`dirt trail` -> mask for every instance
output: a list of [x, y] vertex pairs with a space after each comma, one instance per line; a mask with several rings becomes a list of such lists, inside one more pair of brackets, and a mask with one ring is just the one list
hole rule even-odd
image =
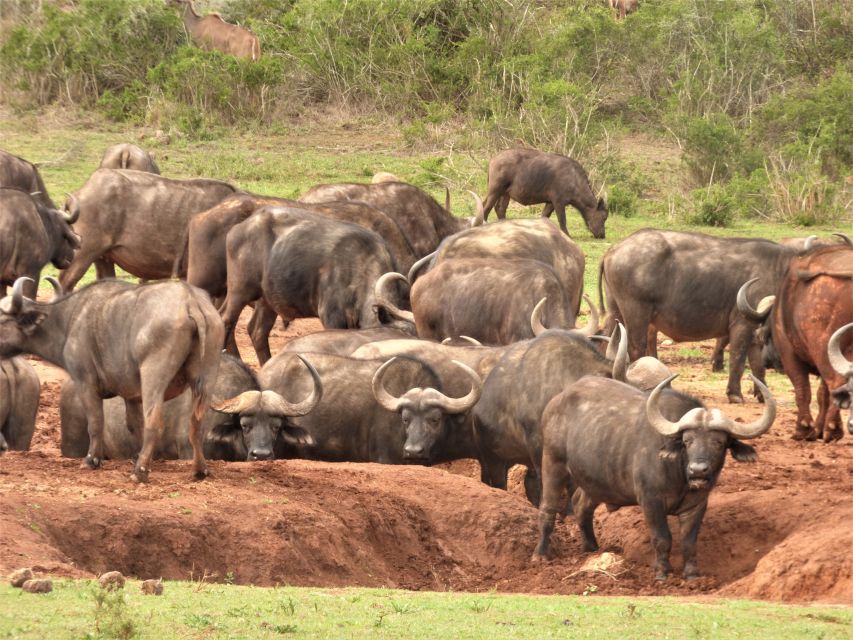
[[[557, 524], [554, 562], [533, 566], [529, 559], [536, 540], [536, 512], [523, 497], [517, 469], [509, 493], [482, 486], [476, 461], [460, 461], [440, 468], [326, 463], [292, 460], [257, 463], [211, 463], [212, 477], [201, 483], [191, 482], [189, 461], [156, 462], [150, 486], [129, 483], [130, 462], [109, 460], [98, 473], [79, 470], [79, 461], [60, 458], [58, 398], [63, 373], [36, 361], [42, 380], [42, 404], [32, 451], [7, 453], [0, 463], [0, 574], [27, 565], [55, 575], [87, 576], [114, 569], [142, 578], [196, 579], [206, 574], [243, 584], [358, 585], [437, 590], [488, 590], [540, 593], [582, 593], [594, 584], [596, 593], [636, 595], [715, 594], [787, 601], [853, 603], [853, 436], [831, 445], [790, 441], [795, 408], [789, 388], [780, 392], [780, 416], [772, 432], [758, 441], [759, 464], [739, 464], [729, 460], [711, 500], [698, 544], [702, 579], [687, 584], [676, 576], [661, 585], [653, 580], [651, 548], [639, 508], [625, 508], [610, 514], [600, 510], [595, 521], [602, 552], [616, 553], [624, 562], [607, 573], [578, 572], [591, 556], [582, 552], [573, 520]], [[677, 384], [719, 407], [723, 384], [708, 381], [710, 344], [702, 344], [701, 357], [676, 355], [681, 345], [662, 349], [662, 357], [684, 372]], [[289, 331], [274, 330], [273, 352], [288, 339], [320, 328], [315, 320], [295, 322]], [[734, 419], [751, 420], [761, 412], [761, 406], [751, 401], [744, 406], [723, 406]], [[242, 321], [237, 338], [246, 359], [254, 364]], [[682, 566], [677, 542], [672, 554], [676, 573]], [[679, 525], [670, 519], [676, 540]]]

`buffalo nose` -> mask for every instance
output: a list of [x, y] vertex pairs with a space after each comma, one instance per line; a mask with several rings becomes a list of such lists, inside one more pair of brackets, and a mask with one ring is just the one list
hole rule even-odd
[[688, 466], [688, 471], [691, 476], [702, 476], [708, 473], [710, 467], [707, 462], [691, 462]]
[[273, 458], [273, 454], [271, 450], [267, 449], [252, 449], [249, 454], [249, 461], [264, 460], [268, 460]]
[[404, 448], [404, 452], [407, 457], [423, 457], [424, 449], [422, 445], [406, 445]]

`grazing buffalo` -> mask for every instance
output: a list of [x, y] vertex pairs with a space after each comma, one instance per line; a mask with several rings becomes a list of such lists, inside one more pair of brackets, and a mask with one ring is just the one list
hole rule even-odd
[[707, 409], [697, 400], [689, 396], [664, 389], [675, 376], [668, 377], [649, 394], [617, 381], [587, 376], [572, 384], [549, 403], [542, 416], [544, 443], [542, 463], [543, 488], [539, 519], [540, 538], [533, 559], [547, 558], [556, 511], [560, 510], [561, 491], [568, 489], [574, 514], [580, 527], [584, 551], [596, 551], [598, 547], [593, 528], [593, 511], [603, 502], [612, 510], [621, 506], [641, 505], [656, 555], [656, 579], [665, 580], [672, 570], [669, 559], [672, 541], [666, 515], [678, 515], [681, 530], [685, 580], [697, 577], [696, 542], [711, 491], [723, 466], [727, 449], [737, 461], [752, 462], [757, 458], [754, 448], [738, 441], [758, 437], [767, 431], [775, 420], [776, 404], [768, 389], [754, 377], [765, 402], [763, 416], [751, 424], [735, 422], [717, 409]]
[[[569, 329], [575, 326], [577, 308], [574, 300], [576, 291], [565, 291], [559, 277], [551, 266], [537, 260], [527, 259], [508, 260], [500, 259], [456, 259], [442, 261], [415, 282], [410, 294], [412, 310], [411, 314], [419, 338], [439, 341], [449, 337], [466, 335], [482, 343], [494, 345], [509, 344], [534, 337], [529, 313], [543, 298], [547, 299], [547, 315], [549, 324], [555, 327]], [[400, 274], [389, 274], [382, 279], [393, 278], [407, 280]], [[388, 309], [392, 316], [396, 310]]]
[[[253, 459], [239, 421], [229, 414], [218, 413], [209, 407], [201, 419], [200, 428], [205, 459], [243, 460]], [[188, 390], [163, 404], [164, 429], [153, 455], [154, 459], [188, 459], [193, 456], [188, 440], [188, 429], [192, 405], [192, 393]], [[64, 457], [79, 458], [86, 456], [89, 446], [88, 423], [85, 408], [78, 394], [76, 384], [69, 379], [63, 384], [60, 397], [61, 451]], [[127, 426], [125, 400], [117, 397], [104, 401], [104, 456], [109, 459], [131, 459], [140, 451], [143, 434], [130, 431]], [[255, 374], [239, 359], [223, 354], [220, 362], [219, 371], [212, 389], [211, 403], [249, 391], [257, 391], [259, 387]]]
[[301, 203], [321, 203], [342, 200], [352, 200], [364, 202], [380, 210], [397, 222], [418, 258], [422, 257], [435, 250], [443, 239], [461, 230], [481, 224], [482, 220], [477, 218], [469, 220], [454, 217], [449, 210], [449, 196], [444, 208], [428, 194], [413, 185], [401, 182], [381, 182], [373, 184], [344, 183], [315, 186], [300, 198]]
[[106, 149], [102, 157], [99, 168], [124, 169], [129, 169], [148, 172], [159, 175], [160, 170], [153, 158], [148, 152], [134, 144], [126, 143], [121, 143], [110, 146]]
[[135, 481], [147, 481], [152, 457], [163, 429], [163, 403], [189, 388], [192, 395], [189, 436], [193, 450], [194, 476], [200, 479], [207, 475], [199, 428], [219, 368], [219, 352], [224, 336], [223, 324], [206, 294], [182, 282], [170, 281], [135, 286], [124, 281], [108, 280], [95, 283], [69, 295], [58, 295], [51, 303], [38, 303], [22, 296], [26, 278], [16, 280], [11, 295], [0, 300], [0, 358], [32, 353], [66, 370], [75, 383], [86, 410], [90, 442], [84, 466], [97, 469], [104, 456], [103, 399], [121, 395], [128, 403], [127, 417], [130, 430], [143, 433], [142, 447], [131, 478]]
[[[457, 415], [464, 415], [479, 395], [479, 378], [476, 373], [462, 366], [455, 366], [455, 378], [447, 383], [427, 364], [411, 357], [402, 356], [392, 361], [354, 359], [331, 354], [307, 353], [323, 381], [323, 398], [309, 415], [289, 421], [310, 435], [310, 443], [276, 449], [277, 458], [298, 456], [330, 461], [377, 462], [389, 464], [416, 462], [431, 464], [474, 455], [470, 448], [470, 436], [455, 427]], [[308, 393], [313, 382], [292, 352], [280, 352], [264, 366], [259, 375], [262, 390], [299, 396]], [[241, 407], [241, 425], [261, 430], [270, 429], [270, 415], [260, 403]], [[447, 396], [446, 384], [455, 385], [453, 396]], [[468, 445], [462, 456], [457, 438]]]
[[587, 173], [577, 161], [562, 155], [529, 149], [510, 149], [498, 153], [490, 160], [488, 170], [488, 191], [481, 216], [484, 221], [494, 207], [499, 218], [504, 219], [510, 199], [524, 205], [545, 203], [542, 217], [550, 217], [551, 213], [556, 211], [560, 229], [567, 235], [565, 207], [571, 205], [580, 211], [586, 225], [595, 238], [605, 238], [605, 222], [608, 216], [608, 211], [603, 199], [596, 197], [589, 183]]
[[[763, 347], [766, 366], [780, 366], [791, 381], [794, 389], [798, 412], [794, 439], [814, 440], [821, 437], [827, 442], [842, 438], [840, 410], [830, 400], [830, 391], [845, 383], [844, 375], [838, 373], [830, 361], [828, 347], [830, 338], [837, 329], [853, 320], [853, 245], [841, 244], [814, 248], [799, 256], [792, 258], [771, 305], [767, 302], [758, 312], [749, 303], [747, 297], [751, 285], [761, 279], [755, 278], [744, 284], [738, 295], [738, 309], [751, 321], [764, 323], [758, 335]], [[818, 393], [819, 409], [817, 419], [813, 422], [810, 410], [811, 392], [809, 374], [819, 375], [821, 381]], [[848, 351], [853, 354], [849, 344]]]
[[150, 280], [170, 277], [178, 253], [182, 250], [188, 221], [195, 214], [208, 209], [237, 190], [228, 183], [209, 179], [174, 180], [150, 173], [132, 170], [98, 169], [75, 194], [81, 210], [74, 229], [82, 238], [82, 244], [70, 266], [61, 274], [60, 281], [66, 290], [72, 289], [94, 261], [99, 278], [115, 276], [115, 264], [136, 277]]
[[447, 260], [460, 258], [471, 259], [477, 258], [507, 260], [530, 259], [539, 261], [553, 268], [570, 300], [570, 308], [576, 315], [580, 307], [585, 263], [584, 255], [579, 246], [544, 219], [530, 220], [508, 220], [462, 231], [446, 239], [434, 255], [423, 258], [410, 269], [408, 277], [413, 284], [420, 269], [428, 265], [435, 265]]
[[218, 13], [209, 13], [200, 17], [194, 10], [191, 0], [168, 0], [169, 4], [179, 7], [186, 30], [194, 44], [200, 48], [213, 51], [217, 51], [253, 61], [259, 60], [261, 54], [260, 43], [256, 35], [245, 28], [225, 22]]
[[[853, 402], [853, 359], [847, 357], [843, 354], [841, 346], [842, 339], [846, 338], [849, 345], [853, 345], [853, 322], [840, 328], [832, 335], [828, 344], [828, 357], [833, 368], [838, 375], [845, 379], [845, 384], [831, 391], [835, 403], [842, 409], [850, 409]], [[853, 412], [848, 417], [847, 429], [849, 434], [853, 436]], [[848, 353], [852, 351], [848, 347]]]
[[[374, 303], [373, 285], [382, 274], [393, 270], [393, 259], [384, 242], [378, 235], [360, 226], [332, 220], [302, 209], [282, 207], [266, 207], [233, 228], [227, 238], [227, 295], [222, 313], [226, 334], [230, 338], [242, 309], [252, 301], [262, 299], [266, 306], [280, 316], [286, 326], [292, 319], [300, 317], [319, 317], [325, 328], [370, 328], [382, 325], [379, 311]], [[266, 363], [270, 356], [267, 335], [262, 335], [262, 341], [254, 344], [259, 360]]]
[[[647, 354], [649, 329], [653, 326], [676, 341], [729, 337], [730, 345], [730, 370], [727, 391], [729, 402], [743, 402], [740, 381], [756, 324], [738, 312], [736, 302], [738, 290], [749, 278], [762, 277], [756, 292], [764, 297], [775, 292], [796, 250], [767, 240], [740, 238], [719, 238], [703, 234], [646, 229], [637, 232], [610, 248], [602, 259], [599, 270], [599, 291], [602, 309], [607, 307], [610, 313], [607, 331], [611, 330], [617, 320], [626, 324], [629, 338], [629, 354], [632, 361]], [[763, 380], [764, 370], [756, 357], [751, 364], [756, 377]], [[605, 286], [607, 291], [606, 306], [602, 292]]]
[[41, 207], [47, 210], [56, 210], [56, 206], [49, 196], [43, 181], [35, 165], [28, 161], [0, 149], [0, 187], [10, 187], [19, 189], [31, 195]]
[[0, 456], [8, 449], [25, 451], [29, 449], [34, 430], [40, 395], [40, 384], [38, 376], [32, 366], [22, 358], [13, 358], [9, 359], [0, 359]]
[[69, 212], [47, 208], [27, 193], [16, 188], [0, 188], [0, 297], [5, 296], [7, 286], [12, 285], [17, 278], [26, 276], [34, 281], [24, 289], [29, 297], [35, 296], [37, 282], [43, 267], [50, 262], [59, 269], [67, 268], [74, 258], [74, 252], [80, 245], [80, 240], [70, 226], [78, 219], [80, 209], [76, 201], [72, 198]]

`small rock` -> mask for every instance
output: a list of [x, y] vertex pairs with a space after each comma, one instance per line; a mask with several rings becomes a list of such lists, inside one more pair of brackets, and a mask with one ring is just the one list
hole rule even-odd
[[32, 579], [35, 576], [30, 568], [22, 568], [9, 575], [10, 585], [16, 588], [21, 588], [25, 582]]
[[125, 584], [125, 577], [118, 571], [111, 571], [101, 575], [98, 580], [101, 588], [110, 591], [124, 588]]
[[48, 579], [30, 579], [23, 583], [22, 587], [23, 591], [31, 593], [48, 593], [52, 591], [52, 580]]
[[163, 594], [163, 585], [161, 579], [153, 580], [155, 579], [149, 579], [141, 582], [140, 588], [143, 594], [148, 595], [156, 595], [158, 596]]

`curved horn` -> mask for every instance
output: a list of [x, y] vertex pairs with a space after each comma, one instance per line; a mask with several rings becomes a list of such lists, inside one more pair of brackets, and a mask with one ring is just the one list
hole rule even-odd
[[47, 276], [43, 278], [43, 279], [51, 284], [54, 290], [54, 295], [51, 302], [54, 302], [60, 298], [64, 295], [64, 291], [59, 281], [55, 277], [51, 276]]
[[17, 278], [14, 282], [11, 295], [11, 300], [7, 309], [3, 310], [10, 315], [17, 315], [22, 310], [24, 296], [23, 293], [23, 288], [26, 282], [36, 282], [31, 278], [25, 276]]
[[413, 325], [415, 321], [413, 312], [403, 310], [396, 306], [386, 294], [385, 289], [388, 283], [394, 280], [399, 280], [408, 282], [405, 276], [399, 273], [393, 272], [389, 272], [382, 275], [376, 282], [374, 288], [374, 296], [377, 305], [383, 308], [395, 318], [413, 323]]
[[853, 246], [853, 239], [845, 233], [836, 232], [831, 235], [838, 237], [843, 243], [849, 246]]
[[480, 398], [482, 387], [482, 382], [480, 376], [472, 369], [463, 363], [452, 359], [452, 363], [458, 367], [470, 377], [472, 381], [472, 387], [468, 394], [460, 398], [451, 398], [433, 389], [432, 390], [437, 398], [435, 402], [444, 412], [452, 414], [462, 413], [472, 408]]
[[818, 235], [811, 235], [806, 238], [804, 243], [803, 252], [809, 252], [813, 247], [813, 243], [818, 239]]
[[647, 398], [646, 405], [646, 416], [648, 421], [654, 429], [664, 436], [672, 436], [678, 433], [681, 428], [680, 424], [671, 422], [661, 414], [659, 406], [659, 398], [664, 388], [668, 387], [672, 381], [677, 377], [677, 374], [670, 376], [666, 379], [658, 384]]
[[66, 193], [67, 197], [71, 200], [71, 207], [68, 213], [61, 214], [68, 224], [74, 224], [78, 220], [80, 213], [80, 204], [78, 199], [71, 193]]
[[391, 412], [398, 412], [402, 404], [402, 399], [392, 396], [385, 388], [383, 384], [383, 380], [385, 373], [393, 362], [398, 358], [393, 357], [381, 365], [374, 374], [372, 381], [372, 388], [373, 394], [379, 405]]
[[853, 376], [853, 362], [849, 361], [843, 354], [841, 350], [841, 339], [843, 334], [848, 331], [853, 330], [853, 323], [849, 323], [835, 331], [828, 342], [827, 350], [830, 363], [834, 370], [840, 375], [848, 378]]
[[413, 284], [417, 276], [418, 271], [419, 271], [437, 255], [438, 249], [416, 261], [411, 267], [407, 275], [407, 281], [411, 284]]
[[483, 346], [481, 342], [469, 336], [463, 335], [459, 335], [458, 338], [448, 337], [442, 340], [441, 344], [448, 345], [456, 339], [467, 342], [475, 346]]
[[541, 320], [543, 314], [544, 306], [547, 300], [547, 297], [543, 297], [535, 306], [531, 314], [530, 323], [534, 337], [537, 337], [548, 330], [542, 323]]
[[446, 186], [445, 189], [446, 193], [445, 204], [445, 210], [449, 213], [451, 213], [451, 198], [450, 194], [449, 187]]
[[576, 329], [580, 334], [588, 338], [598, 333], [600, 317], [598, 308], [595, 305], [589, 295], [585, 294], [584, 293], [583, 298], [586, 302], [590, 311], [590, 318], [586, 325], [580, 329]]
[[210, 408], [217, 412], [231, 414], [241, 414], [252, 408], [257, 406], [261, 397], [261, 392], [257, 390], [252, 390], [244, 392], [233, 398], [210, 404]]
[[472, 220], [471, 227], [479, 226], [485, 223], [484, 216], [484, 207], [483, 202], [480, 198], [475, 192], [469, 190], [467, 192], [471, 194], [475, 201], [475, 214]]
[[765, 433], [770, 427], [774, 421], [776, 416], [776, 402], [773, 396], [767, 387], [750, 373], [750, 377], [760, 392], [764, 401], [764, 411], [762, 416], [755, 421], [749, 424], [741, 424], [729, 419], [726, 429], [735, 439], [750, 439], [758, 437]]
[[[626, 330], [622, 324], [618, 323], [617, 328], [619, 335], [619, 343], [615, 358], [613, 359], [612, 378], [618, 381], [627, 382], [628, 355], [627, 334]], [[612, 339], [610, 344], [612, 345]]]
[[760, 278], [754, 278], [744, 283], [740, 288], [737, 295], [737, 308], [742, 315], [748, 319], [758, 323], [763, 323], [769, 314], [772, 307], [768, 307], [766, 311], [760, 313], [751, 306], [747, 298], [747, 292], [750, 286]]
[[261, 393], [262, 405], [266, 405], [269, 409], [270, 414], [294, 417], [303, 416], [311, 412], [319, 403], [323, 394], [322, 382], [319, 374], [313, 365], [300, 355], [296, 355], [298, 359], [305, 365], [313, 379], [314, 387], [310, 395], [300, 402], [292, 403], [281, 395], [273, 391], [265, 390]]

